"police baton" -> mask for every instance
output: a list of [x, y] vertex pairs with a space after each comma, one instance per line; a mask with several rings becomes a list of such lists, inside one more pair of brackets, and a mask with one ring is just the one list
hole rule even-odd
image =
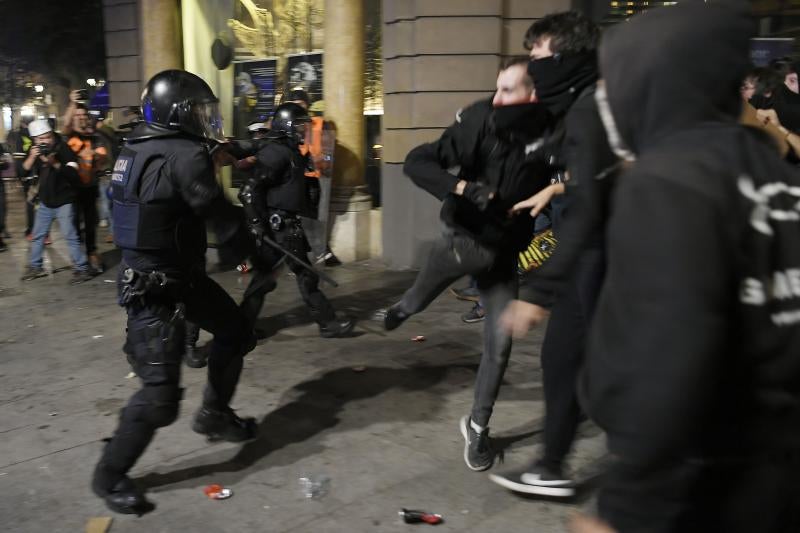
[[322, 280], [328, 283], [334, 287], [338, 287], [338, 283], [326, 274], [315, 269], [306, 262], [302, 260], [291, 252], [286, 249], [266, 235], [262, 234], [260, 238], [262, 241], [286, 256], [298, 263], [304, 268], [317, 276]]

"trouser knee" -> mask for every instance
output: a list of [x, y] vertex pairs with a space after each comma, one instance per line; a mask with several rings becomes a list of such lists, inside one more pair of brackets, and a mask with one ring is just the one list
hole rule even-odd
[[124, 418], [140, 421], [154, 428], [166, 427], [171, 424], [178, 418], [180, 402], [183, 395], [183, 389], [174, 384], [166, 385], [145, 385], [134, 397], [130, 403], [125, 409]]

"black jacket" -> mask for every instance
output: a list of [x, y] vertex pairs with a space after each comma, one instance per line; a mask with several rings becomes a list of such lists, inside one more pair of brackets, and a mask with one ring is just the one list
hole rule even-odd
[[[526, 215], [509, 218], [508, 211], [514, 204], [536, 193], [549, 183], [550, 177], [542, 150], [526, 154], [526, 148], [547, 125], [535, 104], [508, 106], [530, 118], [528, 131], [500, 130], [495, 126], [495, 114], [490, 100], [484, 100], [460, 110], [455, 123], [448, 127], [438, 141], [421, 145], [411, 150], [405, 160], [404, 171], [415, 184], [444, 202], [440, 216], [446, 224], [473, 236], [480, 242], [493, 247], [511, 248], [516, 251], [522, 250], [529, 244], [533, 234], [533, 219]], [[453, 193], [459, 179], [482, 182], [498, 192], [486, 211], [480, 211], [469, 200]], [[459, 167], [457, 176], [447, 171]]]
[[565, 184], [566, 192], [559, 207], [558, 217], [553, 219], [553, 230], [558, 242], [554, 253], [543, 265], [529, 274], [527, 283], [520, 290], [521, 298], [542, 305], [550, 305], [556, 294], [568, 283], [580, 256], [586, 250], [601, 250], [605, 247], [604, 236], [609, 200], [618, 164], [618, 160], [611, 150], [604, 127], [599, 116], [592, 86], [583, 91], [570, 108], [563, 122], [564, 135], [559, 150], [569, 177]]
[[261, 139], [253, 144], [257, 147], [257, 164], [243, 186], [252, 196], [245, 206], [246, 210], [253, 211], [247, 216], [252, 219], [258, 219], [266, 225], [269, 208], [309, 217], [316, 218], [316, 206], [313, 200], [314, 192], [310, 189], [317, 181], [306, 178], [307, 158], [286, 138]]
[[48, 165], [44, 164], [37, 158], [29, 174], [39, 176], [39, 198], [43, 205], [52, 208], [56, 208], [75, 201], [75, 189], [79, 183], [79, 178], [77, 170], [77, 160], [73, 152], [62, 142], [58, 142], [54, 148], [57, 160], [61, 163], [60, 169], [56, 170]]
[[610, 451], [630, 462], [647, 467], [690, 456], [731, 457], [800, 450], [800, 218], [797, 204], [800, 176], [781, 160], [764, 134], [736, 124], [740, 106], [739, 83], [747, 69], [750, 19], [716, 4], [688, 5], [672, 9], [654, 10], [606, 33], [600, 59], [612, 112], [622, 140], [639, 157], [632, 168], [620, 176], [614, 193], [607, 237], [608, 265], [605, 286], [597, 305], [580, 392], [590, 416], [607, 432]]

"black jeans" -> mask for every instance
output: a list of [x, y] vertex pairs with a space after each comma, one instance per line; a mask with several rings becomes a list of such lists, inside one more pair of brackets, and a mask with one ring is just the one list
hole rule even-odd
[[476, 381], [471, 418], [479, 426], [487, 426], [496, 400], [511, 350], [511, 338], [499, 326], [499, 317], [509, 302], [517, 297], [518, 281], [516, 273], [516, 256], [515, 252], [493, 250], [478, 243], [472, 237], [452, 233], [447, 229], [445, 234], [434, 242], [424, 266], [417, 276], [412, 287], [406, 291], [397, 306], [399, 310], [409, 315], [421, 312], [440, 294], [455, 281], [466, 275], [474, 275], [480, 294], [481, 302], [487, 312], [484, 327], [484, 346]]
[[[252, 330], [262, 308], [266, 295], [276, 288], [277, 269], [282, 255], [265, 244], [255, 249], [251, 256], [254, 269], [253, 276], [245, 292], [240, 305], [248, 325]], [[304, 302], [309, 309], [312, 319], [320, 325], [325, 325], [336, 319], [335, 311], [327, 298], [319, 288], [319, 277], [293, 260], [287, 257], [285, 260], [288, 267], [295, 275], [299, 291]], [[272, 233], [272, 238], [279, 244], [291, 252], [307, 265], [311, 265], [307, 257], [309, 246], [299, 218], [286, 218], [285, 227]]]
[[697, 460], [676, 461], [657, 465], [636, 465], [617, 460], [610, 467], [598, 495], [598, 514], [620, 533], [706, 533], [713, 532], [736, 533], [795, 533], [800, 531], [800, 482], [800, 462], [795, 449], [793, 461], [773, 461], [768, 459], [703, 461]]
[[541, 352], [545, 404], [544, 443], [544, 454], [541, 461], [551, 467], [560, 468], [573, 443], [581, 415], [576, 389], [578, 376], [583, 364], [588, 331], [596, 303], [604, 277], [605, 263], [604, 251], [600, 249], [589, 249], [581, 253], [569, 284], [558, 295], [552, 310]]
[[[76, 187], [76, 199], [74, 203], [75, 213], [74, 220], [76, 229], [79, 236], [81, 236], [85, 245], [87, 255], [96, 253], [96, 232], [98, 221], [97, 200], [99, 193], [98, 187]], [[83, 232], [81, 232], [81, 222], [83, 225]]]
[[[177, 299], [162, 301], [163, 306], [150, 306], [138, 309], [128, 308], [127, 335], [125, 349], [129, 361], [142, 383], [142, 388], [133, 395], [121, 413], [119, 425], [114, 435], [105, 448], [95, 476], [95, 485], [108, 491], [130, 470], [149, 444], [158, 428], [171, 424], [177, 417], [182, 391], [179, 385], [184, 344], [185, 328], [183, 320], [169, 320], [164, 310], [179, 300], [183, 302], [187, 319], [214, 335], [208, 362], [208, 380], [203, 399], [204, 406], [218, 410], [227, 409], [234, 394], [242, 368], [244, 352], [249, 348], [252, 337], [239, 308], [233, 300], [218, 284], [203, 273], [194, 276], [190, 284]], [[123, 263], [120, 272], [127, 268]]]

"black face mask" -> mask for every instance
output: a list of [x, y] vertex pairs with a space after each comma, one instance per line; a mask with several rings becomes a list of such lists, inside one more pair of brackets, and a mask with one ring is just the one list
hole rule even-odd
[[533, 80], [538, 100], [547, 107], [554, 116], [560, 116], [564, 114], [583, 90], [598, 80], [596, 51], [583, 51], [575, 54], [560, 54], [530, 61], [527, 70]]
[[518, 142], [529, 143], [543, 135], [545, 130], [551, 124], [551, 117], [546, 107], [540, 103], [526, 103], [496, 107], [492, 112], [492, 123], [498, 136], [512, 142]]

